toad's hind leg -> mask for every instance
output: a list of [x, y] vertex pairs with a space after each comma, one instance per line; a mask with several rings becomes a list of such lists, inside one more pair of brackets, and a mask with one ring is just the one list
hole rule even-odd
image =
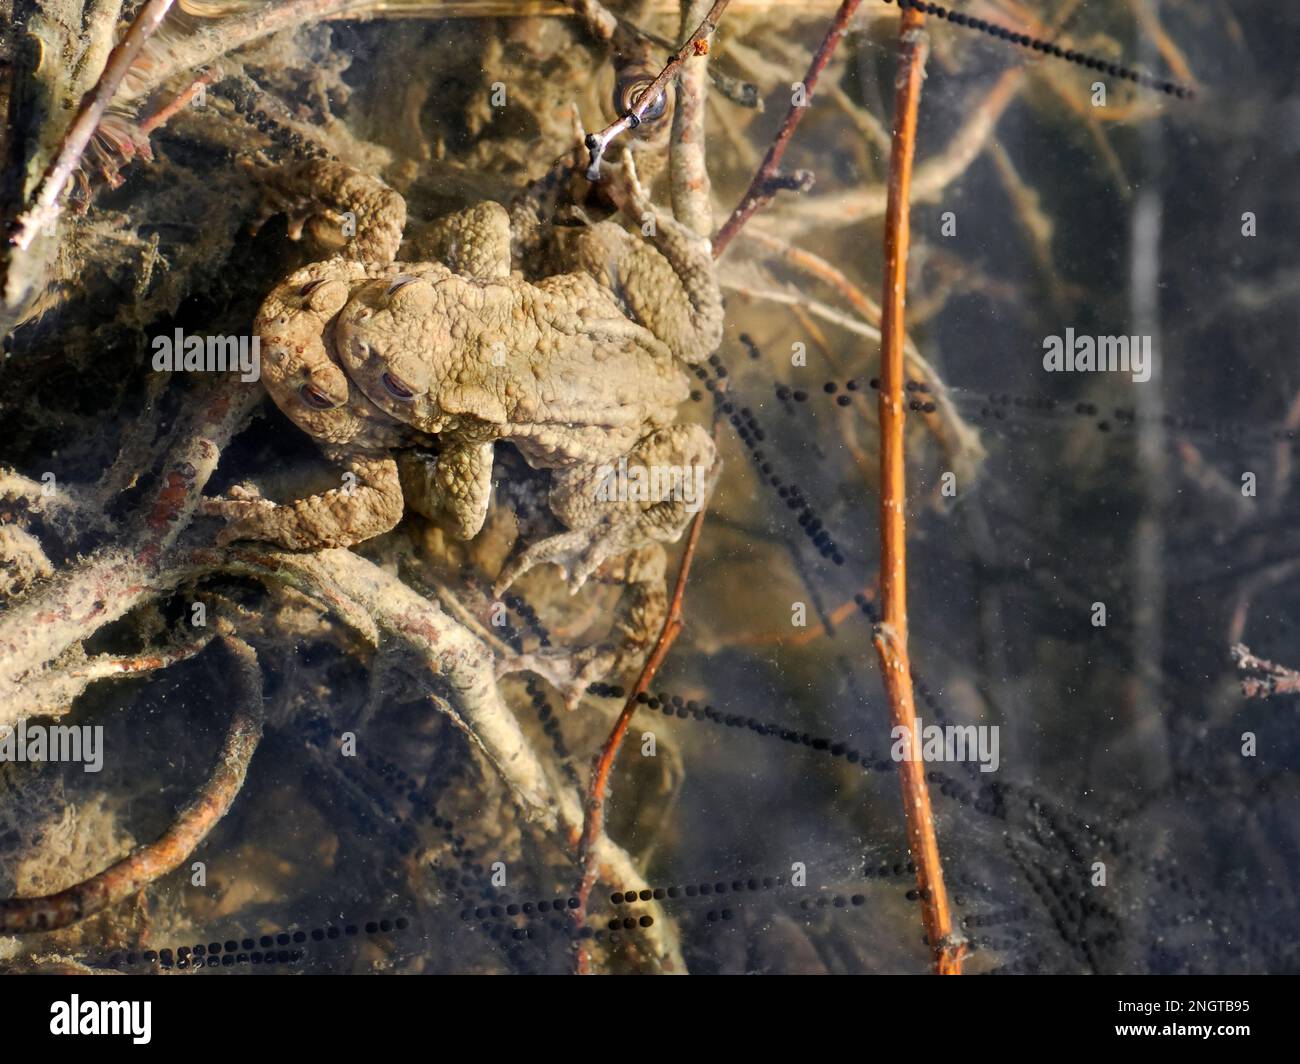
[[671, 348], [674, 356], [688, 363], [699, 363], [715, 351], [721, 342], [725, 312], [708, 238], [699, 236], [651, 202], [637, 178], [631, 158], [626, 154], [621, 166], [608, 169], [608, 191], [632, 225], [640, 228], [639, 236], [612, 222], [601, 223], [565, 238], [569, 245], [566, 251], [578, 268], [587, 272], [617, 296], [632, 316]]
[[405, 452], [398, 457], [398, 465], [403, 493], [408, 505], [417, 512], [445, 526], [459, 539], [468, 540], [476, 536], [484, 524], [490, 500], [494, 454], [491, 441], [483, 443], [459, 443], [447, 445], [436, 457], [417, 452]]
[[652, 542], [676, 542], [705, 501], [717, 477], [719, 463], [712, 438], [698, 425], [673, 425], [644, 437], [619, 464], [561, 470], [555, 472], [550, 495], [552, 512], [571, 530], [531, 544], [504, 567], [495, 586], [499, 595], [516, 579], [538, 564], [558, 564], [574, 593], [603, 562]]
[[402, 196], [379, 179], [334, 160], [317, 159], [291, 166], [256, 170], [266, 187], [268, 202], [264, 217], [283, 210], [290, 218], [289, 236], [297, 239], [305, 229], [322, 250], [346, 258], [384, 267], [396, 259], [406, 221], [406, 205]]

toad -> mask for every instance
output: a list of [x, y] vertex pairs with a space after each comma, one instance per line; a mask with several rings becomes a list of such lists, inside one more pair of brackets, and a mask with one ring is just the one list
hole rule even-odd
[[245, 490], [207, 508], [229, 519], [221, 539], [257, 538], [292, 548], [347, 546], [388, 530], [400, 520], [404, 503], [465, 539], [478, 534], [488, 508], [495, 444], [510, 443], [532, 467], [551, 471], [550, 506], [566, 531], [531, 544], [508, 563], [497, 581], [498, 594], [535, 564], [557, 563], [575, 592], [606, 560], [679, 537], [716, 477], [717, 451], [703, 427], [675, 424], [676, 408], [690, 393], [683, 365], [704, 360], [721, 341], [722, 304], [707, 240], [694, 235], [649, 201], [626, 154], [620, 166], [610, 167], [609, 196], [640, 229], [639, 236], [610, 221], [558, 230], [547, 239], [558, 271], [532, 282], [511, 268], [511, 215], [498, 203], [481, 203], [414, 232], [406, 248], [422, 261], [396, 262], [405, 226], [405, 201], [380, 181], [331, 161], [314, 160], [274, 179], [318, 241], [338, 245], [342, 253], [297, 271], [271, 293], [257, 316], [265, 386], [279, 408], [344, 467], [344, 487], [281, 506]]
[[701, 503], [714, 474], [716, 453], [709, 435], [697, 425], [675, 425], [676, 408], [690, 393], [682, 365], [705, 359], [721, 340], [722, 308], [708, 245], [648, 202], [628, 155], [608, 188], [625, 213], [641, 223], [644, 239], [609, 221], [555, 232], [555, 255], [569, 270], [531, 282], [511, 273], [509, 216], [502, 206], [488, 202], [454, 216], [421, 238], [441, 248], [443, 261], [392, 266], [380, 276], [352, 285], [330, 280], [330, 304], [342, 303], [331, 334], [332, 350], [349, 377], [378, 409], [440, 442], [436, 459], [412, 451], [402, 465], [402, 486], [420, 510], [465, 539], [476, 535], [486, 515], [495, 443], [510, 442], [533, 468], [553, 470], [549, 505], [569, 531], [532, 545], [509, 564], [498, 581], [498, 593], [536, 563], [558, 563], [575, 590], [606, 560], [650, 541], [674, 541]]

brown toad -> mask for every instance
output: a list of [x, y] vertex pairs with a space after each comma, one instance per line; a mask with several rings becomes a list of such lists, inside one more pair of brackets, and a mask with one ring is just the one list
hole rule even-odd
[[[722, 306], [708, 245], [649, 203], [628, 157], [609, 182], [610, 195], [641, 228], [645, 240], [609, 221], [555, 233], [549, 243], [566, 271], [532, 282], [512, 270], [510, 217], [499, 203], [482, 203], [422, 229], [407, 249], [438, 261], [395, 263], [405, 223], [405, 202], [381, 182], [331, 162], [311, 162], [283, 181], [284, 190], [307, 189], [315, 202], [309, 213], [317, 237], [350, 232], [348, 254], [302, 268], [271, 293], [256, 319], [266, 386], [278, 406], [353, 474], [345, 488], [283, 506], [247, 496], [222, 501], [213, 508], [232, 520], [223, 538], [259, 538], [298, 548], [349, 545], [392, 528], [406, 504], [468, 539], [479, 532], [488, 506], [494, 443], [511, 442], [532, 467], [552, 471], [551, 508], [568, 531], [529, 546], [500, 574], [498, 592], [539, 562], [559, 563], [575, 591], [604, 561], [650, 543], [676, 541], [714, 479], [718, 459], [710, 436], [699, 426], [673, 424], [677, 406], [690, 391], [682, 365], [705, 359], [721, 340]], [[437, 457], [410, 446], [436, 439]]]
[[610, 221], [556, 234], [560, 257], [572, 270], [532, 283], [510, 273], [510, 223], [504, 207], [486, 203], [448, 221], [437, 236], [453, 264], [394, 265], [384, 276], [353, 286], [333, 328], [333, 350], [350, 378], [379, 409], [422, 432], [436, 435], [442, 450], [434, 461], [412, 453], [402, 467], [403, 488], [463, 538], [475, 536], [486, 514], [495, 441], [511, 442], [533, 468], [552, 470], [551, 509], [570, 531], [529, 547], [502, 572], [498, 591], [531, 566], [550, 561], [562, 566], [575, 590], [604, 560], [651, 541], [674, 541], [702, 501], [717, 461], [712, 441], [698, 425], [673, 425], [677, 406], [690, 392], [681, 363], [701, 361], [721, 339], [721, 303], [707, 245], [650, 206], [628, 163], [616, 191], [626, 212], [643, 221], [649, 243]]

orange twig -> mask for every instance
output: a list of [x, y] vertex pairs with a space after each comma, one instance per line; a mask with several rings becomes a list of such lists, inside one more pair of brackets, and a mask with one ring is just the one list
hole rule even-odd
[[[668, 612], [656, 642], [599, 755], [590, 781], [584, 814], [584, 826], [578, 849], [578, 861], [581, 872], [577, 893], [579, 904], [573, 915], [578, 928], [583, 927], [589, 897], [597, 879], [596, 844], [603, 832], [604, 810], [612, 769], [638, 703], [638, 696], [645, 693], [683, 627], [682, 607], [687, 580], [700, 535], [705, 509], [701, 508], [693, 519], [685, 546]], [[587, 953], [579, 944], [578, 969], [580, 974], [587, 974]]]
[[905, 380], [905, 321], [906, 273], [910, 232], [909, 201], [920, 92], [927, 50], [923, 15], [912, 7], [902, 11], [885, 232], [885, 274], [882, 302], [879, 414], [881, 445], [881, 581], [882, 621], [873, 637], [881, 662], [893, 726], [908, 729], [912, 756], [898, 763], [910, 849], [915, 863], [926, 935], [934, 952], [936, 974], [960, 974], [965, 947], [959, 936], [954, 935], [923, 762], [917, 755], [919, 746], [909, 658], [906, 590], [905, 453], [903, 391]]

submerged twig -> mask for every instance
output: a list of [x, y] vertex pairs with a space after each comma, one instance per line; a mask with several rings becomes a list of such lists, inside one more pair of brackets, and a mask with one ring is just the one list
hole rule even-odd
[[1300, 671], [1254, 656], [1246, 645], [1238, 643], [1231, 648], [1232, 658], [1241, 675], [1241, 687], [1246, 698], [1267, 698], [1283, 694], [1300, 694]]
[[94, 682], [103, 679], [129, 678], [169, 667], [196, 656], [206, 647], [213, 637], [210, 633], [201, 632], [189, 640], [127, 656], [104, 654], [61, 670], [53, 670], [24, 685], [19, 707], [22, 716], [61, 715], [67, 712], [74, 700]]
[[[583, 828], [578, 848], [580, 876], [577, 892], [579, 904], [573, 915], [578, 928], [584, 925], [587, 904], [597, 879], [596, 844], [603, 835], [604, 810], [612, 769], [641, 696], [645, 693], [682, 629], [682, 607], [686, 585], [702, 527], [705, 509], [701, 507], [692, 521], [677, 576], [668, 612], [655, 644], [614, 725], [597, 759], [589, 785], [584, 812]], [[579, 972], [587, 972], [587, 954], [580, 944], [578, 954]]]
[[[713, 231], [711, 185], [705, 158], [705, 117], [707, 100], [709, 58], [706, 50], [687, 57], [681, 68], [678, 95], [673, 115], [670, 166], [673, 211], [677, 220], [700, 236], [709, 237]], [[682, 0], [682, 33], [686, 32], [703, 17], [702, 9], [709, 0]]]
[[909, 199], [921, 87], [928, 45], [924, 33], [924, 16], [908, 7], [900, 23], [899, 53], [885, 232], [885, 273], [882, 302], [879, 414], [880, 431], [881, 621], [873, 638], [879, 655], [894, 728], [904, 728], [909, 739], [909, 755], [898, 764], [910, 848], [915, 864], [927, 939], [934, 953], [936, 974], [960, 974], [965, 945], [960, 936], [954, 935], [923, 761], [920, 756], [908, 644], [906, 561], [905, 414], [903, 407], [906, 277], [910, 232]]
[[37, 681], [67, 649], [122, 616], [159, 589], [166, 554], [192, 516], [222, 449], [262, 396], [260, 390], [218, 381], [194, 389], [182, 418], [187, 427], [165, 461], [153, 497], [124, 540], [101, 548], [28, 592], [0, 612], [0, 724], [17, 722], [23, 686]]
[[789, 189], [806, 191], [811, 185], [811, 175], [800, 174], [781, 176], [779, 167], [793, 135], [807, 109], [819, 78], [834, 52], [861, 0], [843, 0], [803, 79], [805, 101], [792, 103], [774, 141], [741, 200], [713, 240], [715, 258], [720, 256], [751, 215], [771, 200], [779, 190]]
[[568, 4], [594, 37], [607, 41], [613, 38], [618, 30], [619, 24], [617, 17], [598, 0], [567, 0]]
[[62, 140], [59, 149], [34, 191], [30, 206], [17, 220], [9, 241], [20, 249], [26, 250], [38, 234], [56, 220], [60, 211], [60, 199], [124, 77], [146, 43], [166, 16], [174, 0], [147, 0], [120, 44], [113, 49], [93, 90], [84, 97], [77, 114]]
[[67, 926], [117, 903], [178, 867], [190, 856], [227, 812], [242, 788], [250, 761], [262, 736], [263, 690], [261, 674], [255, 653], [248, 644], [232, 636], [222, 636], [220, 642], [234, 662], [235, 679], [238, 686], [237, 707], [211, 777], [161, 837], [89, 879], [55, 894], [34, 898], [14, 898], [0, 901], [0, 933], [19, 933], [53, 930]]
[[646, 112], [660, 98], [687, 58], [693, 55], [708, 54], [709, 40], [730, 0], [715, 0], [709, 12], [694, 32], [670, 59], [653, 81], [642, 91], [632, 108], [624, 115], [600, 131], [587, 135], [585, 143], [589, 152], [588, 181], [599, 181], [601, 161], [611, 142], [625, 131], [639, 126]]

